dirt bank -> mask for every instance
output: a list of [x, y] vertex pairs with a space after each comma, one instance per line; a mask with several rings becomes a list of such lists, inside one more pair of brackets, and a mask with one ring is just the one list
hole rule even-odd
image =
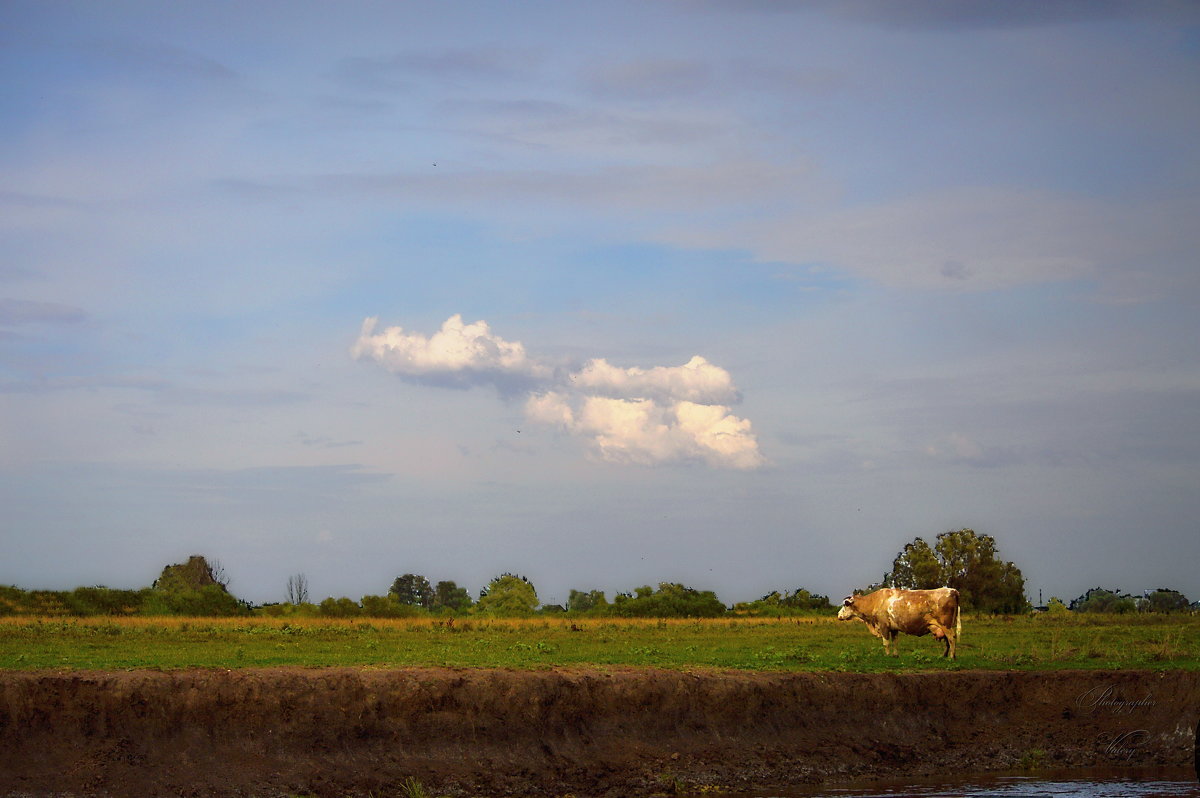
[[274, 669], [233, 671], [0, 672], [0, 794], [150, 796], [392, 795], [411, 776], [438, 793], [460, 795], [647, 795], [686, 786], [775, 787], [857, 777], [949, 774], [1038, 764], [1052, 766], [1191, 764], [1200, 698], [1200, 674], [1135, 672], [823, 674], [558, 669], [538, 672], [428, 669]]

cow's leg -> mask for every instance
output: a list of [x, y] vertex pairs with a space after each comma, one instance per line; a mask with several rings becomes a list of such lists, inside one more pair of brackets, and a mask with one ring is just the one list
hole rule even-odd
[[898, 635], [898, 631], [894, 630], [890, 630], [887, 632], [888, 638], [891, 644], [891, 654], [894, 656], [899, 656], [898, 647], [896, 643], [896, 639]]
[[871, 633], [880, 639], [884, 647], [885, 655], [890, 654], [888, 631], [876, 625], [871, 625], [870, 628]]

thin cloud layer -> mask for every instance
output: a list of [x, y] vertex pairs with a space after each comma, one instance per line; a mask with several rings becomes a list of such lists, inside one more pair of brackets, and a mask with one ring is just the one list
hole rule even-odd
[[602, 358], [591, 359], [579, 370], [558, 369], [528, 356], [522, 344], [497, 337], [483, 320], [466, 324], [460, 315], [453, 315], [431, 337], [392, 326], [377, 332], [378, 319], [367, 318], [350, 354], [358, 360], [372, 360], [406, 380], [442, 387], [494, 386], [504, 394], [524, 393], [526, 417], [533, 422], [554, 427], [584, 440], [595, 455], [605, 462], [644, 465], [699, 462], [718, 468], [753, 469], [765, 464], [750, 422], [732, 414], [729, 405], [741, 399], [729, 373], [698, 355], [681, 366], [644, 368], [615, 366]]

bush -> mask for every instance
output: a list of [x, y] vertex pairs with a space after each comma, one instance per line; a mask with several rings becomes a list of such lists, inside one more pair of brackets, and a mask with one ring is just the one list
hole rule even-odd
[[346, 597], [336, 598], [328, 597], [318, 604], [320, 616], [335, 618], [352, 618], [362, 616], [362, 609], [358, 603]]
[[739, 614], [754, 616], [781, 617], [787, 615], [807, 614], [816, 611], [832, 610], [833, 606], [827, 596], [815, 594], [801, 588], [791, 592], [782, 594], [775, 591], [753, 602], [742, 602], [734, 605], [734, 611]]
[[1137, 604], [1133, 597], [1127, 594], [1123, 594], [1118, 590], [1107, 590], [1097, 586], [1071, 602], [1070, 609], [1077, 612], [1123, 614], [1137, 611]]
[[654, 617], [659, 618], [682, 617], [715, 617], [725, 614], [726, 608], [713, 591], [699, 591], [678, 583], [660, 583], [658, 589], [654, 590], [648, 586], [637, 588], [634, 594], [619, 593], [610, 606], [608, 614], [619, 617]]
[[427, 613], [417, 606], [399, 601], [394, 595], [385, 596], [367, 595], [361, 598], [362, 615], [374, 618], [391, 618], [412, 617]]
[[246, 615], [250, 614], [249, 607], [217, 584], [211, 584], [195, 590], [184, 590], [176, 591], [157, 589], [145, 591], [145, 599], [142, 605], [142, 613], [149, 615], [174, 615], [196, 617], [216, 617]]
[[539, 601], [535, 588], [526, 578], [507, 573], [494, 578], [481, 592], [480, 600], [473, 606], [473, 612], [516, 617], [531, 615], [538, 607]]
[[150, 591], [146, 589], [139, 591], [110, 589], [103, 586], [81, 587], [62, 594], [62, 600], [70, 614], [82, 616], [109, 615], [113, 616], [132, 615], [140, 613]]

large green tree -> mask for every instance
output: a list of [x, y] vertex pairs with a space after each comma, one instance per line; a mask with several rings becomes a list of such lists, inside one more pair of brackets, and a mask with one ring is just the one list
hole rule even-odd
[[453, 580], [438, 581], [434, 591], [433, 604], [433, 609], [448, 609], [454, 611], [464, 611], [470, 608], [473, 602], [467, 589], [458, 586]]
[[537, 609], [539, 602], [534, 585], [522, 576], [506, 573], [494, 578], [481, 592], [480, 597], [474, 608], [475, 612], [499, 615], [514, 616], [522, 616], [531, 614]]
[[167, 614], [191, 616], [219, 616], [244, 614], [248, 612], [248, 607], [227, 591], [228, 580], [219, 564], [209, 562], [201, 555], [192, 555], [186, 563], [166, 566], [145, 597], [141, 610], [146, 614]]
[[962, 608], [978, 612], [1005, 613], [1022, 612], [1029, 606], [1024, 594], [1024, 578], [1016, 564], [999, 559], [994, 538], [989, 535], [980, 535], [968, 528], [939, 534], [933, 547], [919, 537], [904, 547], [894, 560], [892, 571], [884, 578], [887, 586], [910, 589], [930, 589], [946, 585], [959, 590]]
[[602, 614], [608, 608], [609, 604], [605, 595], [604, 591], [594, 589], [586, 592], [573, 589], [570, 591], [566, 610], [573, 612], [591, 612], [597, 614]]
[[1149, 612], [1161, 612], [1165, 613], [1189, 610], [1190, 603], [1185, 595], [1178, 591], [1167, 588], [1159, 588], [1146, 594], [1138, 603], [1138, 610]]
[[894, 560], [889, 582], [891, 586], [908, 589], [933, 589], [946, 584], [943, 574], [943, 565], [933, 548], [920, 536], [905, 546]]
[[434, 593], [429, 582], [424, 576], [407, 573], [396, 578], [389, 591], [401, 604], [422, 607], [428, 609], [433, 605]]

